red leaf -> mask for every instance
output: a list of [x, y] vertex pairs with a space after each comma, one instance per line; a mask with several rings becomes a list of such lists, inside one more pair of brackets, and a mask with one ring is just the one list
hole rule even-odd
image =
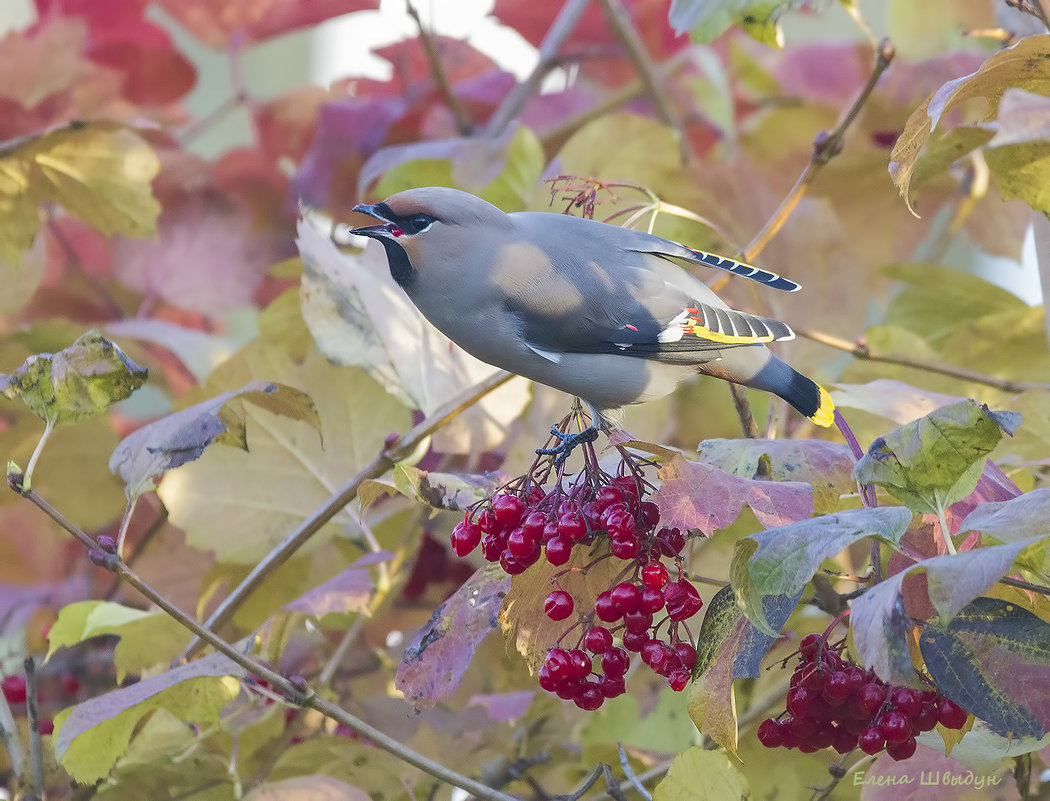
[[650, 499], [659, 506], [663, 525], [685, 529], [698, 529], [706, 534], [726, 527], [734, 522], [746, 503], [765, 527], [772, 527], [809, 518], [813, 513], [813, 490], [809, 484], [799, 482], [761, 481], [734, 476], [706, 463], [692, 461], [677, 454], [659, 470], [661, 486]]
[[160, 5], [201, 42], [218, 49], [259, 41], [296, 29], [310, 26], [330, 18], [360, 10], [378, 8], [378, 0], [313, 0], [306, 2], [299, 0], [224, 0], [220, 3], [213, 0], [160, 0]]

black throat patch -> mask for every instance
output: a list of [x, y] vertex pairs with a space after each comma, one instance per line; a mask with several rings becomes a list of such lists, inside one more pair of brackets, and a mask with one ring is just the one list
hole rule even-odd
[[383, 245], [388, 260], [391, 276], [401, 287], [406, 289], [415, 281], [416, 273], [410, 262], [406, 251], [395, 240], [385, 237], [377, 237], [378, 241]]

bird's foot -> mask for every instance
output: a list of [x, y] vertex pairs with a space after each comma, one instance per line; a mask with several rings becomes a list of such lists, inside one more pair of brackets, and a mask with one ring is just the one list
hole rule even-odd
[[550, 433], [559, 440], [560, 444], [551, 448], [539, 448], [535, 450], [538, 455], [555, 455], [555, 468], [560, 469], [573, 450], [580, 444], [593, 442], [598, 438], [599, 432], [598, 428], [592, 425], [578, 433], [572, 434], [562, 432], [555, 426], [551, 426]]

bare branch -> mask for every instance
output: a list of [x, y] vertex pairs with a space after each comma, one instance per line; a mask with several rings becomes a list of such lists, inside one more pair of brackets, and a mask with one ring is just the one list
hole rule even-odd
[[26, 683], [27, 717], [27, 724], [30, 749], [30, 784], [33, 796], [41, 800], [44, 796], [44, 778], [41, 737], [39, 729], [39, 714], [37, 684], [34, 659], [30, 657], [25, 659], [23, 664]]
[[620, 759], [620, 763], [626, 777], [631, 784], [646, 801], [652, 801], [652, 796], [644, 786], [636, 775], [631, 767], [629, 760], [621, 744], [617, 744]]
[[469, 136], [473, 130], [473, 122], [466, 110], [454, 93], [441, 60], [441, 56], [433, 35], [424, 25], [418, 12], [412, 0], [406, 0], [406, 10], [408, 14], [416, 23], [424, 51], [434, 79], [438, 89], [445, 103], [452, 113], [455, 120], [458, 132], [463, 136]]
[[567, 0], [548, 31], [539, 49], [539, 61], [525, 81], [516, 85], [493, 114], [485, 128], [485, 135], [490, 138], [495, 138], [517, 117], [530, 99], [539, 92], [542, 81], [547, 74], [557, 63], [556, 57], [564, 42], [575, 27], [587, 6], [589, 0]]

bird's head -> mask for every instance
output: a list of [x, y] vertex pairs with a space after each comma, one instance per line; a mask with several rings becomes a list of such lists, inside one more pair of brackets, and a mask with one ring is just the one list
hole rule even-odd
[[350, 233], [378, 240], [384, 246], [393, 278], [404, 287], [412, 283], [417, 272], [430, 264], [463, 257], [488, 231], [509, 226], [509, 218], [495, 206], [469, 193], [447, 187], [423, 187], [400, 192], [379, 203], [357, 205], [352, 210], [380, 220], [380, 224], [351, 229]]

